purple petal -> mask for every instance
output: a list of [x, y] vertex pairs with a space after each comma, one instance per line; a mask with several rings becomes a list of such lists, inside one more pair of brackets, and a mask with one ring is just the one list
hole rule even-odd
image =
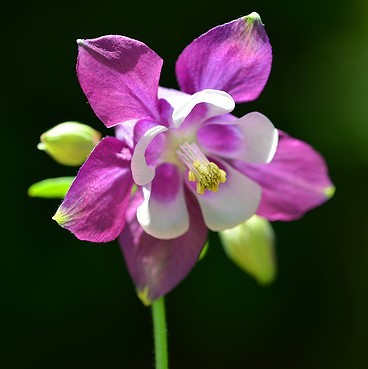
[[127, 215], [127, 224], [119, 238], [119, 242], [126, 261], [127, 267], [135, 285], [138, 293], [144, 303], [148, 304], [159, 297], [165, 295], [184, 279], [196, 263], [207, 238], [207, 230], [203, 222], [198, 205], [189, 193], [187, 199], [189, 205], [190, 213], [190, 227], [188, 231], [180, 237], [175, 239], [165, 240], [154, 238], [143, 231], [136, 218], [136, 209], [142, 200], [140, 193], [137, 192], [135, 197], [130, 206]]
[[177, 79], [182, 90], [187, 93], [191, 94], [204, 89], [214, 89], [226, 91], [231, 95], [237, 103], [249, 101], [256, 99], [262, 91], [267, 81], [270, 72], [272, 59], [272, 52], [267, 35], [258, 14], [253, 13], [247, 16], [214, 28], [193, 41], [190, 45], [186, 47], [178, 59], [176, 66]]
[[172, 120], [173, 108], [171, 104], [166, 100], [162, 98], [160, 99], [159, 100], [159, 104], [160, 120], [161, 124], [167, 126], [168, 128], [171, 124], [172, 126]]
[[137, 217], [139, 222], [145, 231], [147, 233], [154, 237], [162, 239], [170, 239], [179, 237], [188, 231], [189, 225], [189, 218], [184, 193], [184, 189], [182, 175], [177, 166], [169, 163], [165, 163], [157, 167], [155, 176], [152, 182], [147, 186], [143, 188], [144, 200], [137, 210]]
[[239, 151], [243, 150], [244, 142], [244, 137], [238, 126], [233, 124], [222, 123], [206, 124], [199, 128], [197, 132], [197, 140], [204, 149], [206, 153], [211, 153], [224, 158], [236, 158]]
[[62, 203], [53, 218], [63, 227], [71, 231], [79, 239], [94, 242], [108, 242], [116, 238], [123, 229], [125, 222], [125, 213], [129, 203], [130, 194], [133, 184], [130, 168], [131, 153], [124, 143], [113, 137], [106, 137], [97, 145], [79, 171], [77, 176]]
[[131, 149], [133, 149], [135, 144], [134, 139], [134, 131], [136, 124], [140, 121], [135, 119], [133, 120], [127, 121], [123, 124], [119, 124], [114, 127], [115, 129], [115, 137], [120, 140], [126, 143], [127, 146]]
[[163, 60], [144, 44], [140, 42], [126, 37], [110, 35], [94, 39], [86, 40], [78, 40], [79, 50], [77, 66], [77, 71], [79, 82], [95, 113], [108, 128], [128, 120], [146, 118], [159, 119], [157, 92], [160, 74]]
[[251, 178], [262, 186], [262, 199], [257, 214], [272, 221], [279, 220], [288, 221], [298, 219], [306, 212], [328, 200], [333, 195], [334, 187], [329, 177], [327, 167], [322, 156], [306, 143], [286, 135], [280, 132], [280, 139], [275, 156], [272, 162], [266, 165], [247, 164], [239, 161], [234, 163], [235, 167], [246, 175]]

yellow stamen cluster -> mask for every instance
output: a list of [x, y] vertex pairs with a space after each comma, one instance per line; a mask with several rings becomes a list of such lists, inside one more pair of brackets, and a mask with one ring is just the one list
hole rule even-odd
[[188, 176], [188, 180], [192, 182], [196, 182], [196, 190], [198, 194], [203, 194], [207, 190], [217, 192], [220, 183], [226, 183], [226, 172], [218, 167], [215, 163], [209, 161], [195, 142], [189, 143], [184, 141], [176, 152], [181, 160], [187, 167], [189, 169]]
[[218, 187], [220, 183], [226, 183], [226, 172], [218, 167], [215, 163], [211, 162], [205, 163], [201, 163], [198, 159], [192, 163], [192, 169], [188, 173], [188, 180], [192, 182], [196, 182], [196, 190], [198, 194], [204, 194], [205, 190], [209, 190], [214, 192], [218, 192]]

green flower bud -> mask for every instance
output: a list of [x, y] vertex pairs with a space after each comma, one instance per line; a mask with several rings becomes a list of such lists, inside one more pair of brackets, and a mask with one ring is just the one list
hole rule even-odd
[[37, 147], [38, 149], [46, 151], [54, 160], [61, 164], [69, 166], [77, 166], [82, 164], [95, 146], [98, 144], [101, 138], [101, 134], [97, 131], [87, 125], [76, 122], [64, 122], [43, 133], [40, 138], [40, 142]]
[[274, 251], [274, 244], [275, 239], [273, 230], [271, 224], [265, 219], [255, 215], [247, 221], [233, 228], [218, 232], [227, 256], [241, 268], [255, 278], [260, 284], [264, 285], [272, 283], [276, 276], [276, 259]]

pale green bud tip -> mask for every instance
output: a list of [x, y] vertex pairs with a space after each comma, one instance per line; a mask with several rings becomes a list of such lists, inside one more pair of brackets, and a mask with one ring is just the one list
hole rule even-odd
[[77, 166], [83, 163], [94, 147], [98, 144], [101, 139], [101, 134], [97, 131], [87, 125], [76, 122], [65, 122], [57, 125], [41, 135], [40, 140], [42, 141], [37, 145], [38, 149], [45, 151], [58, 162], [61, 164], [71, 166]]
[[230, 259], [242, 269], [255, 278], [260, 284], [265, 285], [272, 283], [276, 276], [276, 261], [274, 251], [274, 234], [271, 224], [265, 219], [255, 215], [246, 222], [235, 227], [219, 232], [220, 237], [227, 255]]
[[75, 177], [60, 177], [56, 178], [51, 178], [43, 180], [33, 184], [29, 187], [27, 192], [29, 197], [52, 198], [59, 199], [64, 197], [71, 185]]
[[88, 47], [88, 45], [86, 44], [84, 39], [77, 39], [76, 42], [78, 46], [83, 47]]
[[137, 289], [137, 295], [138, 297], [142, 302], [145, 306], [149, 306], [153, 303], [152, 302], [148, 296], [149, 294], [149, 289], [147, 286], [142, 289], [142, 290]]
[[65, 223], [69, 221], [70, 217], [62, 210], [61, 211], [61, 207], [59, 207], [57, 211], [53, 217], [51, 218], [54, 220], [61, 226], [63, 226]]
[[334, 196], [336, 188], [334, 188], [336, 187], [332, 185], [330, 186], [325, 189], [324, 188], [324, 193], [326, 197], [330, 199], [331, 198]]
[[46, 145], [42, 142], [41, 142], [37, 145], [37, 149], [44, 151], [46, 150]]
[[251, 24], [258, 22], [263, 25], [260, 15], [256, 12], [252, 12], [252, 13], [244, 17], [245, 21]]

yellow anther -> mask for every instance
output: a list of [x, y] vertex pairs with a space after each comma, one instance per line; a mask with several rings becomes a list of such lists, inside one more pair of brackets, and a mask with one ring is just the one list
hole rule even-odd
[[198, 159], [192, 163], [192, 169], [188, 173], [188, 180], [192, 182], [197, 182], [196, 190], [198, 194], [204, 194], [205, 190], [208, 190], [213, 192], [217, 192], [219, 184], [226, 182], [226, 172], [218, 167], [215, 163], [211, 162], [205, 163], [201, 163]]
[[196, 180], [196, 178], [193, 172], [191, 171], [189, 171], [188, 174], [188, 180], [191, 182], [195, 182]]
[[199, 182], [197, 182], [196, 187], [196, 189], [197, 193], [203, 195], [205, 190], [201, 185]]

